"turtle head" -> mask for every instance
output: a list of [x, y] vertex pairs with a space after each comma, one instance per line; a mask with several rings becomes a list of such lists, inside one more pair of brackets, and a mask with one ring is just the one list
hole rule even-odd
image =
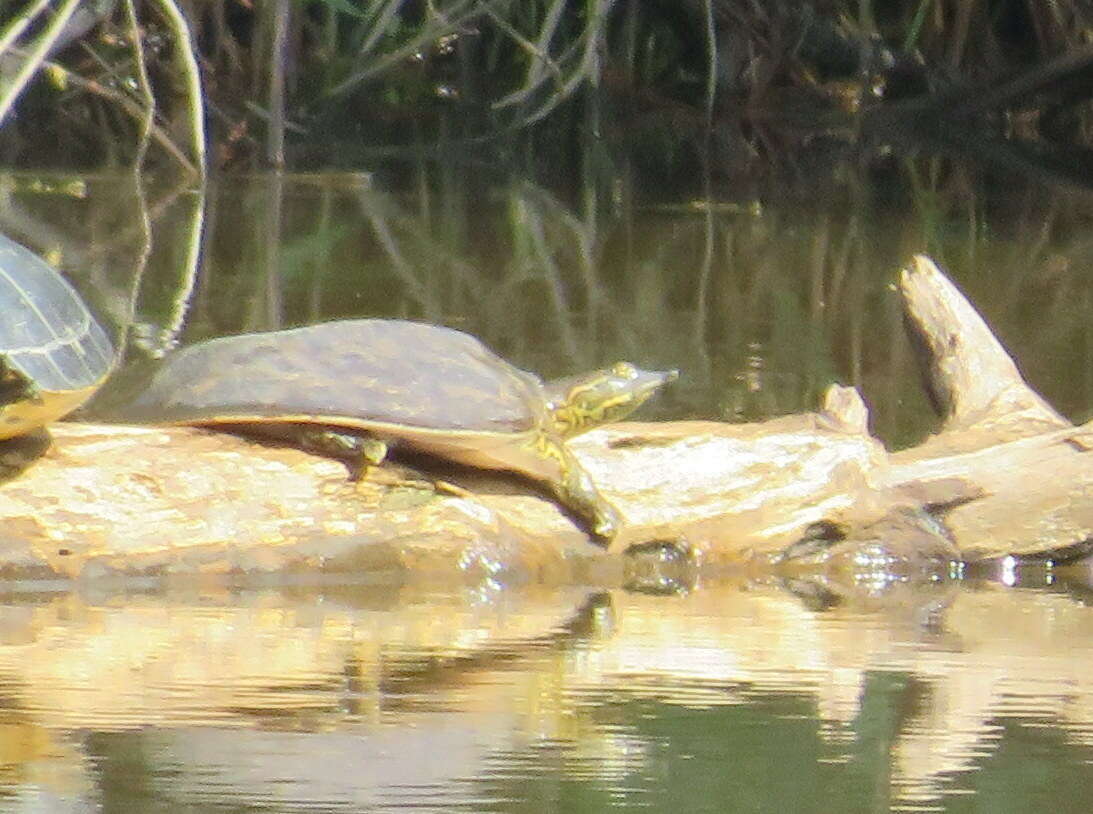
[[663, 386], [679, 377], [677, 371], [646, 371], [626, 362], [618, 362], [609, 368], [586, 374], [553, 381], [546, 384], [548, 413], [556, 431], [563, 437], [569, 437], [610, 422], [621, 420], [638, 408]]

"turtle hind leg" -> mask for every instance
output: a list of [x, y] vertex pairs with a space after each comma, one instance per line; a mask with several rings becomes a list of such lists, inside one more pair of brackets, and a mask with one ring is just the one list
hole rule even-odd
[[300, 440], [301, 446], [307, 450], [318, 454], [343, 460], [349, 468], [351, 480], [358, 481], [367, 475], [370, 467], [380, 465], [387, 456], [389, 449], [388, 443], [374, 436], [363, 433], [342, 432], [334, 429], [314, 429], [304, 430]]

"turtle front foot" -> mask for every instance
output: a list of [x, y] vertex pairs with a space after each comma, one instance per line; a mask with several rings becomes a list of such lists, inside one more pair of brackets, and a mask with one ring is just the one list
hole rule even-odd
[[621, 528], [622, 522], [620, 515], [610, 504], [605, 504], [598, 508], [593, 517], [591, 529], [595, 537], [604, 543], [609, 543], [617, 534]]
[[606, 545], [619, 533], [624, 521], [617, 509], [586, 481], [581, 489], [567, 491], [562, 497], [562, 502], [578, 517], [584, 522], [586, 528], [598, 542]]

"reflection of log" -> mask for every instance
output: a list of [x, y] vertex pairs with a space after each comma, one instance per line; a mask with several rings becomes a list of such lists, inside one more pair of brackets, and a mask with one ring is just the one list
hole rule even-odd
[[[376, 793], [400, 784], [430, 791], [453, 778], [497, 777], [497, 757], [524, 749], [540, 760], [554, 744], [579, 752], [581, 777], [617, 783], [620, 765], [652, 783], [663, 783], [664, 753], [689, 755], [671, 707], [707, 714], [730, 706], [748, 711], [740, 748], [752, 748], [786, 709], [768, 701], [795, 698], [794, 717], [808, 716], [793, 749], [778, 739], [779, 755], [808, 756], [794, 765], [813, 772], [814, 758], [879, 760], [893, 797], [913, 806], [952, 798], [954, 773], [972, 769], [990, 781], [1011, 766], [1000, 757], [1030, 735], [1087, 746], [1093, 742], [1093, 607], [1064, 596], [979, 585], [975, 591], [942, 584], [908, 593], [952, 605], [937, 625], [926, 628], [916, 606], [853, 606], [816, 614], [777, 588], [724, 582], [688, 594], [652, 597], [625, 591], [585, 592], [529, 587], [484, 597], [478, 589], [452, 592], [351, 588], [329, 592], [184, 590], [96, 603], [80, 595], [7, 599], [0, 641], [0, 675], [10, 699], [2, 727], [4, 771], [62, 795], [100, 783], [88, 740], [71, 734], [130, 731], [133, 744], [169, 745], [144, 750], [145, 773], [155, 778], [158, 801], [167, 782], [217, 784], [256, 799], [278, 784], [298, 783], [316, 807], [333, 798], [330, 808], [388, 809], [391, 798]], [[845, 810], [845, 786], [807, 779], [818, 810]], [[206, 810], [207, 787], [176, 804], [155, 810]], [[1049, 746], [1051, 757], [1079, 762], [1087, 755]], [[669, 736], [643, 727], [659, 718], [676, 726]], [[785, 772], [779, 761], [765, 761], [771, 772]]]
[[[0, 489], [4, 574], [13, 578], [91, 577], [113, 574], [395, 574], [409, 576], [611, 581], [621, 576], [619, 553], [653, 540], [667, 540], [690, 551], [698, 563], [764, 562], [785, 570], [860, 568], [864, 553], [874, 569], [933, 573], [957, 558], [1081, 551], [1093, 526], [1093, 473], [1083, 453], [1093, 447], [1093, 430], [1071, 427], [1030, 389], [977, 314], [929, 260], [919, 256], [901, 278], [909, 321], [923, 351], [931, 390], [946, 418], [940, 434], [916, 448], [891, 455], [867, 432], [864, 406], [854, 390], [832, 387], [821, 412], [748, 425], [695, 422], [613, 425], [570, 442], [598, 483], [630, 521], [607, 553], [593, 544], [552, 504], [511, 479], [469, 472], [430, 472], [430, 478], [388, 467], [359, 485], [350, 483], [341, 464], [204, 430], [58, 425], [52, 450], [20, 477]], [[449, 485], [432, 485], [437, 474]]]

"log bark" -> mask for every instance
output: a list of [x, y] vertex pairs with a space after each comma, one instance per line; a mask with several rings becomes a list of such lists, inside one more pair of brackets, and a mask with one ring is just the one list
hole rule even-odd
[[710, 422], [619, 423], [585, 434], [569, 444], [628, 523], [607, 549], [595, 544], [548, 498], [517, 478], [445, 467], [423, 470], [387, 463], [360, 483], [351, 482], [342, 463], [206, 430], [61, 423], [52, 428], [53, 444], [39, 460], [0, 488], [0, 578], [22, 586], [135, 578], [439, 580], [615, 584], [630, 580], [650, 588], [726, 568], [745, 568], [796, 579], [819, 573], [856, 580], [944, 576], [960, 562], [1009, 555], [1071, 557], [1085, 553], [1093, 526], [1093, 426], [1073, 427], [1032, 390], [976, 311], [928, 258], [916, 257], [900, 277], [908, 324], [923, 355], [927, 384], [944, 416], [941, 432], [916, 448], [891, 454], [868, 431], [867, 409], [855, 390], [833, 385], [818, 412], [741, 425]]

